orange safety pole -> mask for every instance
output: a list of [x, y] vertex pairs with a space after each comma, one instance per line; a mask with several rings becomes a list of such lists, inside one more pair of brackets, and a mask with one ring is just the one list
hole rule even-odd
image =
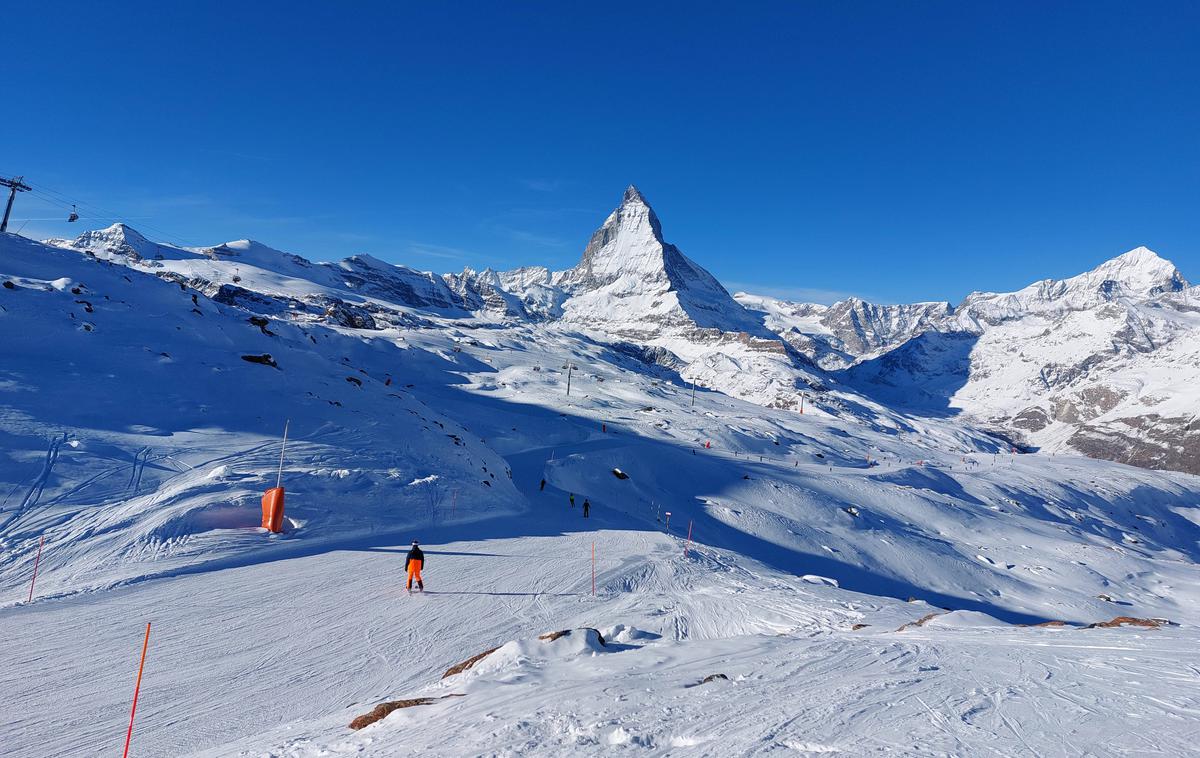
[[595, 580], [595, 541], [592, 544], [592, 593], [594, 597], [596, 593]]
[[689, 526], [687, 540], [685, 547], [684, 553], [684, 557], [686, 558], [690, 547], [691, 538], [692, 534], [693, 521], [689, 519]]
[[32, 601], [38, 568], [40, 560], [40, 556], [44, 542], [44, 533], [40, 538], [38, 551], [35, 560], [31, 582], [31, 587], [28, 600], [30, 602]]
[[146, 629], [140, 664], [135, 686], [135, 692], [131, 711], [131, 715], [123, 757], [124, 758], [128, 757], [131, 740], [132, 732], [142, 677], [150, 632], [151, 623], [147, 622]]

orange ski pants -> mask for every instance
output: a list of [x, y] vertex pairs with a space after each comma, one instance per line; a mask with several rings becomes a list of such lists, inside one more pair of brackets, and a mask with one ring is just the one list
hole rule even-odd
[[415, 560], [410, 562], [408, 568], [407, 589], [411, 589], [415, 580], [420, 585], [422, 582], [421, 570], [423, 561]]

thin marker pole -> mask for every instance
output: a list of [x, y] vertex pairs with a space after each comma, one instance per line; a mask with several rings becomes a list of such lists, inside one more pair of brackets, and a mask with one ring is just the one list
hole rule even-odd
[[277, 478], [277, 489], [281, 484], [282, 469], [284, 461], [284, 457], [286, 446], [288, 428], [290, 424], [290, 419], [285, 422], [285, 428], [284, 432]]
[[685, 559], [689, 551], [692, 534], [693, 521], [689, 519], [689, 526], [687, 540], [685, 547], [684, 554]]
[[44, 542], [44, 533], [40, 538], [38, 551], [35, 560], [31, 582], [31, 586], [29, 595], [28, 602], [32, 601], [38, 568], [40, 560], [40, 556]]
[[131, 717], [126, 740], [123, 758], [128, 758], [134, 721], [144, 666], [145, 659], [147, 650], [151, 624], [147, 622], [146, 629], [140, 664], [135, 686], [135, 692], [131, 712]]
[[593, 540], [592, 547], [592, 594], [594, 597], [596, 593], [595, 578], [595, 543]]

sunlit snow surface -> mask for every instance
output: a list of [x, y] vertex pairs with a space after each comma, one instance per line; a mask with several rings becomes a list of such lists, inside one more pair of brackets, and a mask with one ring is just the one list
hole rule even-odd
[[[140, 755], [523, 755], [612, 754], [1183, 755], [1194, 749], [1199, 711], [1197, 479], [1068, 456], [1010, 455], [997, 441], [950, 418], [918, 421], [844, 391], [797, 414], [700, 388], [695, 400], [678, 372], [647, 365], [575, 326], [448, 318], [436, 308], [392, 307], [410, 320], [402, 327], [352, 330], [286, 309], [257, 326], [249, 310], [218, 304], [189, 287], [154, 277], [151, 265], [112, 263], [6, 236], [0, 244], [0, 331], [0, 571], [4, 753], [91, 756], [121, 749], [144, 622], [154, 623], [132, 751]], [[273, 251], [257, 248], [237, 262], [195, 259], [262, 292], [343, 291], [343, 286]], [[292, 420], [283, 471], [290, 522], [279, 537], [258, 530], [258, 497], [276, 478], [283, 420]], [[451, 693], [466, 695], [399, 712], [357, 733], [346, 724], [382, 700]], [[1029, 628], [1014, 624], [1060, 620], [1083, 625], [1119, 615], [1167, 618], [1178, 624], [1157, 629]], [[403, 554], [414, 537], [426, 547], [426, 595], [402, 590]], [[599, 648], [580, 633], [547, 644], [540, 633], [594, 626], [615, 644]], [[498, 645], [501, 650], [462, 675], [439, 680], [451, 665]], [[46, 536], [34, 603], [24, 604], [38, 537]], [[588, 521], [568, 505], [568, 491], [594, 505]], [[955, 612], [897, 632], [897, 628], [947, 608]], [[268, 352], [279, 368], [241, 360]], [[566, 362], [579, 366], [566, 396]]]

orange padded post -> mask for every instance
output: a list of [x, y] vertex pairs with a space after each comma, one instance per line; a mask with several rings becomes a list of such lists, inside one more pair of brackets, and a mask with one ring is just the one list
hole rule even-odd
[[262, 498], [262, 527], [274, 533], [281, 533], [284, 514], [285, 494], [283, 487], [277, 486], [266, 491]]

